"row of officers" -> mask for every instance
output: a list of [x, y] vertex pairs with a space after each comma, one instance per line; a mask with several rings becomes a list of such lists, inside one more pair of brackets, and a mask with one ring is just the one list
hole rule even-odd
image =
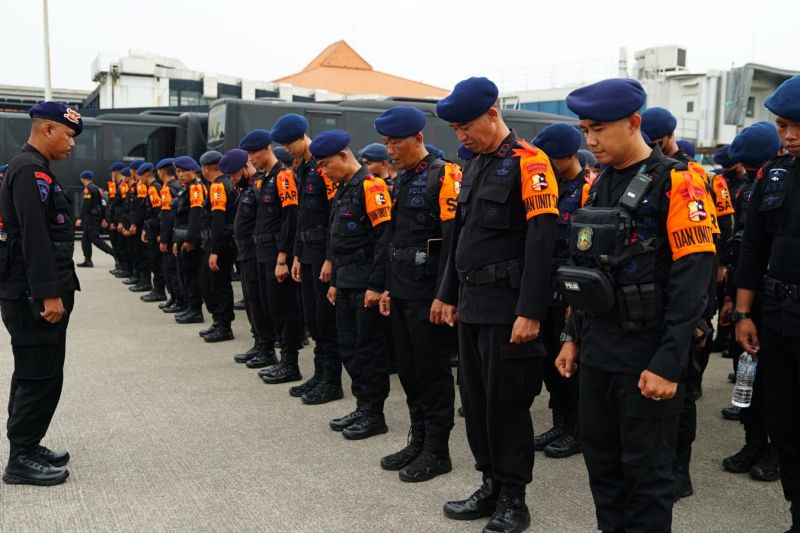
[[[437, 117], [448, 122], [459, 140], [464, 169], [429, 152], [424, 143], [425, 116], [413, 107], [392, 107], [374, 122], [397, 174], [387, 185], [388, 159], [362, 154], [369, 168], [351, 151], [348, 132], [330, 129], [310, 139], [305, 118], [286, 114], [269, 130], [253, 130], [225, 154], [206, 152], [199, 163], [186, 156], [130, 167], [112, 166], [107, 206], [87, 178], [83, 227], [109, 226], [118, 275], [136, 273], [133, 288], [146, 291], [181, 323], [201, 322], [203, 302], [215, 321], [200, 334], [210, 342], [231, 338], [233, 264], [238, 266], [255, 347], [235, 359], [255, 369], [270, 384], [301, 381], [297, 361], [304, 323], [314, 341], [314, 377], [289, 390], [305, 403], [318, 404], [342, 398], [341, 367], [351, 376], [355, 410], [329, 423], [347, 439], [362, 439], [387, 431], [382, 408], [389, 391], [387, 338], [392, 342], [412, 424], [407, 446], [380, 461], [407, 482], [425, 481], [451, 470], [448, 442], [453, 423], [454, 386], [448, 354], [457, 330], [460, 390], [468, 441], [483, 482], [469, 498], [446, 502], [443, 514], [457, 521], [491, 517], [483, 531], [523, 532], [531, 522], [524, 492], [532, 479], [535, 450], [549, 446], [554, 455], [583, 451], [600, 531], [611, 532], [671, 531], [673, 501], [691, 493], [689, 462], [695, 430], [695, 409], [713, 315], [735, 320], [737, 341], [761, 360], [765, 425], [780, 462], [780, 476], [793, 517], [792, 532], [800, 531], [800, 443], [797, 404], [800, 355], [796, 324], [800, 302], [800, 269], [791, 248], [800, 235], [795, 179], [800, 148], [800, 77], [785, 82], [766, 102], [778, 125], [758, 124], [745, 129], [722, 155], [754, 175], [744, 210], [725, 173], [709, 177], [674, 141], [674, 116], [657, 108], [641, 113], [647, 94], [635, 79], [609, 79], [572, 91], [566, 104], [580, 119], [580, 131], [567, 124], [550, 125], [528, 144], [503, 122], [496, 84], [485, 78], [468, 78], [436, 105]], [[535, 437], [529, 408], [545, 383], [551, 394], [554, 428]], [[17, 236], [6, 179], [0, 192], [0, 206], [12, 242]], [[578, 151], [584, 139], [602, 173], [581, 164]], [[737, 242], [735, 273], [721, 257], [729, 242]], [[272, 143], [282, 145], [292, 162], [281, 162]], [[762, 299], [760, 322], [753, 316], [756, 299]], [[718, 285], [727, 279], [724, 295], [717, 303]]]

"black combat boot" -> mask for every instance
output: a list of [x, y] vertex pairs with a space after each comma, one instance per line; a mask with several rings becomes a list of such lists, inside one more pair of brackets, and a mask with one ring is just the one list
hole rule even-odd
[[524, 492], [521, 494], [511, 494], [505, 491], [502, 491], [497, 501], [497, 505], [496, 510], [492, 517], [483, 530], [483, 533], [519, 533], [527, 529], [530, 525], [530, 514], [526, 504]]
[[37, 445], [34, 451], [51, 465], [57, 467], [62, 467], [66, 465], [70, 459], [70, 454], [66, 451], [53, 451], [42, 445]]
[[185, 303], [176, 299], [171, 306], [166, 306], [161, 310], [165, 313], [170, 314], [179, 314], [186, 311], [187, 307]]
[[16, 454], [10, 457], [3, 476], [3, 481], [8, 484], [22, 484], [44, 486], [56, 485], [64, 482], [70, 474], [66, 468], [53, 466], [42, 457], [35, 449], [30, 449]]
[[210, 343], [221, 342], [235, 339], [230, 324], [218, 324], [218, 327], [214, 329], [210, 332], [203, 336], [204, 341]]
[[81, 263], [77, 263], [76, 266], [79, 267], [87, 268], [91, 268], [94, 266], [92, 260], [89, 258], [85, 258], [85, 260]]
[[727, 471], [735, 473], [744, 473], [749, 472], [767, 451], [767, 442], [765, 437], [746, 433], [746, 442], [743, 448], [738, 452], [732, 456], [725, 458], [722, 462], [723, 466]]
[[176, 301], [174, 297], [174, 296], [171, 295], [168, 300], [163, 302], [159, 303], [158, 308], [163, 311], [166, 308], [175, 305]]
[[233, 306], [234, 310], [246, 310], [246, 304], [244, 299], [234, 302]]
[[366, 409], [365, 411], [366, 404], [362, 404], [357, 406], [355, 410], [339, 418], [332, 419], [329, 424], [332, 430], [340, 432], [357, 422], [366, 414]]
[[377, 435], [387, 433], [388, 429], [383, 412], [382, 405], [369, 404], [365, 406], [365, 414], [359, 419], [352, 424], [342, 430], [342, 435], [349, 440], [362, 440]]
[[751, 477], [757, 480], [762, 481], [774, 482], [780, 480], [780, 466], [778, 456], [774, 446], [770, 445], [762, 456], [749, 471]]
[[449, 501], [444, 504], [443, 511], [445, 516], [451, 519], [458, 520], [473, 520], [493, 515], [497, 508], [499, 493], [499, 483], [490, 478], [486, 478], [483, 483], [468, 499], [464, 500]]
[[741, 416], [740, 414], [741, 408], [736, 406], [730, 406], [732, 407], [723, 408], [721, 411], [722, 416], [727, 420], [740, 420]]
[[305, 405], [318, 405], [341, 399], [343, 398], [343, 391], [342, 386], [330, 383], [320, 382], [312, 389], [302, 395], [301, 400]]
[[213, 320], [211, 326], [208, 328], [199, 331], [198, 334], [200, 337], [204, 337], [216, 330], [216, 329], [220, 327], [220, 323], [216, 320]]
[[297, 365], [290, 363], [282, 362], [271, 367], [268, 371], [261, 374], [262, 381], [267, 384], [278, 384], [292, 382], [301, 380], [302, 376]]
[[137, 293], [142, 292], [149, 292], [153, 290], [152, 284], [148, 281], [140, 281], [129, 288], [129, 291]]
[[401, 481], [408, 482], [421, 482], [429, 480], [451, 471], [452, 467], [451, 459], [448, 450], [446, 446], [431, 446], [430, 448], [426, 448], [412, 461], [399, 471], [399, 477]]
[[317, 386], [320, 382], [320, 373], [317, 371], [315, 371], [314, 375], [308, 380], [300, 385], [291, 387], [289, 390], [289, 395], [293, 397], [301, 397], [308, 392]]
[[581, 452], [580, 442], [577, 436], [572, 432], [566, 432], [546, 446], [543, 450], [546, 456], [553, 458], [565, 458]]
[[126, 279], [131, 277], [131, 275], [130, 271], [123, 269], [121, 269], [114, 273], [114, 277], [120, 279]]
[[674, 480], [674, 489], [673, 496], [675, 503], [682, 498], [691, 496], [694, 492], [690, 474], [690, 467], [688, 463], [684, 464], [673, 463], [672, 469]]
[[414, 423], [409, 430], [407, 441], [407, 445], [399, 451], [384, 457], [380, 460], [381, 467], [386, 470], [395, 471], [399, 471], [408, 465], [422, 453], [425, 439], [425, 428], [423, 423]]
[[190, 309], [184, 313], [181, 313], [175, 316], [175, 321], [180, 324], [204, 323], [204, 317], [202, 311], [199, 309]]
[[247, 352], [239, 353], [234, 355], [234, 361], [241, 364], [245, 363], [259, 354], [261, 350], [261, 346], [256, 342], [253, 347], [246, 351]]
[[553, 442], [564, 434], [565, 419], [563, 415], [554, 411], [553, 414], [553, 427], [544, 433], [534, 437], [534, 446], [536, 451], [542, 451], [548, 445]]
[[261, 352], [246, 362], [246, 366], [252, 369], [270, 367], [277, 364], [278, 362], [274, 349], [263, 346]]
[[141, 301], [149, 303], [154, 302], [167, 302], [167, 296], [164, 290], [154, 289], [153, 291], [140, 297]]

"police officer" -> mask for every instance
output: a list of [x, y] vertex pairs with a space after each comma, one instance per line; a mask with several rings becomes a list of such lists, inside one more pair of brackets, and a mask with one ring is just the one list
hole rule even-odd
[[121, 278], [125, 281], [133, 276], [134, 267], [126, 236], [127, 227], [131, 224], [127, 207], [127, 198], [131, 185], [131, 169], [127, 166], [120, 170], [120, 180], [117, 187], [117, 192], [115, 204], [115, 213], [114, 217], [117, 221], [116, 226], [120, 248], [119, 253], [120, 261], [122, 265], [121, 270], [113, 275], [117, 278]]
[[5, 173], [8, 167], [8, 164], [0, 164], [0, 182], [1, 184], [5, 174]]
[[[763, 375], [767, 425], [780, 459], [781, 479], [785, 497], [791, 504], [792, 525], [788, 533], [800, 533], [800, 423], [798, 395], [800, 388], [800, 322], [800, 265], [797, 253], [797, 243], [800, 236], [800, 191], [797, 186], [800, 173], [800, 75], [786, 81], [765, 100], [765, 107], [776, 115], [776, 124], [786, 153], [763, 166], [759, 172], [743, 236], [735, 282], [738, 287], [735, 313], [737, 342], [751, 354], [758, 355], [759, 370]], [[763, 296], [761, 328], [757, 328], [749, 315], [758, 292]]]
[[67, 328], [74, 301], [74, 291], [80, 289], [73, 262], [74, 237], [69, 199], [49, 167], [51, 161], [67, 159], [83, 126], [81, 116], [63, 103], [44, 102], [30, 107], [31, 131], [28, 141], [10, 162], [0, 188], [0, 209], [2, 225], [0, 243], [0, 313], [10, 335], [15, 368], [11, 378], [7, 433], [10, 444], [10, 454], [2, 481], [12, 484], [53, 485], [64, 482], [69, 474], [65, 466], [70, 457], [68, 452], [52, 451], [42, 445], [62, 391]]
[[385, 363], [383, 345], [385, 341], [378, 305], [386, 282], [386, 272], [388, 225], [391, 215], [391, 201], [385, 181], [371, 176], [349, 149], [350, 135], [343, 130], [328, 130], [319, 134], [310, 145], [310, 150], [324, 173], [339, 185], [332, 206], [329, 238], [333, 269], [327, 297], [330, 303], [336, 306], [339, 355], [352, 381], [352, 392], [356, 400], [356, 410], [342, 417], [331, 420], [330, 427], [352, 441], [388, 432], [383, 412], [384, 402], [389, 392], [389, 381]]
[[[150, 184], [154, 179], [153, 172], [153, 165], [142, 160], [138, 160], [132, 163], [132, 170], [135, 174], [135, 196], [131, 200], [130, 208], [132, 212], [131, 219], [131, 225], [129, 229], [129, 235], [133, 252], [136, 259], [136, 267], [138, 274], [138, 282], [128, 289], [132, 292], [148, 292], [152, 290], [152, 283], [151, 268], [147, 241], [141, 237], [145, 232], [145, 223], [147, 212], [148, 191]], [[149, 173], [146, 177], [143, 168]]]
[[550, 274], [555, 237], [558, 193], [556, 179], [546, 155], [518, 138], [505, 123], [500, 112], [497, 86], [486, 78], [469, 78], [458, 83], [450, 95], [437, 103], [436, 114], [452, 126], [460, 143], [477, 155], [466, 164], [457, 201], [454, 235], [439, 293], [443, 321], [452, 326], [459, 322], [460, 389], [470, 447], [484, 484], [468, 499], [446, 502], [443, 513], [451, 519], [474, 519], [492, 516], [484, 531], [521, 531], [527, 528], [531, 519], [525, 501], [526, 485], [531, 482], [534, 456], [534, 437], [529, 408], [541, 388], [543, 361], [547, 355], [540, 337], [540, 322], [546, 318], [550, 297]]
[[178, 275], [176, 257], [172, 254], [174, 220], [173, 213], [173, 205], [183, 188], [178, 178], [176, 169], [174, 165], [174, 158], [165, 158], [155, 163], [156, 171], [162, 186], [160, 190], [161, 200], [161, 210], [159, 214], [159, 251], [162, 257], [161, 263], [166, 290], [169, 294], [169, 299], [158, 306], [166, 313], [176, 313], [186, 308], [187, 303], [186, 297], [182, 290]]
[[[409, 443], [403, 449], [381, 459], [381, 466], [388, 470], [399, 470], [399, 479], [409, 482], [425, 481], [450, 471], [449, 436], [453, 426], [454, 406], [454, 384], [450, 366], [447, 337], [451, 330], [441, 323], [440, 305], [432, 306], [444, 268], [444, 262], [440, 261], [441, 249], [449, 247], [461, 173], [460, 168], [428, 152], [424, 143], [422, 131], [426, 122], [424, 114], [415, 107], [398, 106], [385, 111], [375, 122], [376, 131], [383, 137], [385, 149], [399, 170], [392, 193], [392, 215], [389, 223], [388, 280], [380, 304], [382, 314], [389, 316], [397, 362], [398, 375], [406, 395], [411, 423]], [[361, 157], [371, 159], [368, 146]]]
[[555, 365], [566, 378], [575, 374], [578, 349], [580, 345], [580, 439], [595, 503], [598, 526], [602, 531], [670, 532], [674, 491], [672, 464], [676, 442], [678, 418], [683, 406], [684, 387], [679, 383], [685, 371], [693, 332], [706, 306], [715, 250], [711, 198], [703, 176], [677, 161], [666, 158], [659, 147], [650, 148], [641, 136], [639, 111], [647, 97], [638, 81], [618, 78], [606, 80], [572, 91], [567, 98], [567, 106], [578, 115], [589, 148], [607, 168], [588, 189], [583, 209], [574, 212], [571, 221], [571, 259], [576, 266], [559, 268], [560, 287], [580, 320], [577, 338], [565, 341]]
[[231, 282], [231, 276], [236, 253], [233, 238], [233, 223], [236, 209], [237, 193], [232, 184], [230, 177], [221, 172], [218, 165], [223, 154], [212, 150], [203, 154], [200, 159], [203, 174], [209, 184], [209, 193], [205, 201], [201, 233], [205, 255], [200, 272], [200, 282], [201, 292], [208, 311], [212, 314], [213, 322], [210, 328], [199, 332], [206, 342], [219, 342], [234, 339], [231, 324], [235, 317], [233, 307], [233, 292]]
[[296, 169], [299, 203], [296, 234], [291, 274], [294, 281], [301, 284], [302, 305], [305, 324], [315, 342], [314, 353], [314, 375], [306, 382], [290, 389], [290, 395], [300, 397], [304, 404], [321, 404], [343, 398], [341, 379], [342, 367], [338, 352], [335, 309], [326, 298], [332, 270], [332, 262], [329, 256], [329, 229], [331, 205], [336, 189], [330, 179], [319, 170], [319, 166], [309, 149], [311, 141], [308, 135], [308, 123], [304, 116], [293, 114], [288, 114], [281, 117], [273, 126], [271, 132], [273, 141], [280, 143], [289, 156], [297, 162]]
[[[281, 347], [282, 357], [280, 363], [269, 368], [259, 374], [265, 383], [274, 384], [302, 380], [298, 364], [298, 358], [301, 341], [300, 311], [298, 307], [297, 288], [289, 273], [288, 258], [293, 256], [293, 247], [297, 222], [297, 190], [294, 173], [277, 160], [271, 148], [272, 138], [267, 130], [252, 130], [240, 141], [240, 148], [246, 150], [253, 165], [263, 174], [254, 185], [258, 200], [253, 238], [256, 245], [260, 290], [262, 297], [267, 304], [272, 320], [281, 336]], [[266, 362], [259, 359], [256, 363], [266, 367]], [[255, 369], [253, 359], [247, 365]]]
[[117, 194], [118, 185], [122, 177], [120, 172], [125, 166], [120, 162], [113, 162], [109, 168], [109, 178], [106, 184], [107, 198], [107, 202], [105, 211], [103, 215], [103, 227], [108, 229], [110, 241], [115, 261], [115, 267], [109, 271], [113, 276], [121, 271], [122, 265], [120, 259], [120, 235], [117, 229], [117, 200]]
[[201, 170], [199, 164], [189, 156], [181, 156], [174, 159], [173, 163], [177, 170], [178, 178], [184, 187], [175, 200], [172, 210], [174, 216], [172, 253], [177, 259], [177, 268], [182, 291], [186, 298], [186, 309], [175, 314], [175, 321], [180, 324], [203, 323], [202, 300], [199, 282], [199, 274], [204, 254], [201, 245], [201, 219], [207, 191], [198, 174]]
[[81, 242], [84, 259], [82, 263], [77, 264], [78, 267], [93, 267], [92, 259], [92, 243], [102, 251], [113, 256], [113, 249], [99, 237], [105, 202], [99, 187], [92, 182], [94, 176], [91, 171], [85, 170], [80, 173], [80, 179], [84, 187], [82, 194], [83, 201], [81, 206], [80, 217], [75, 221], [76, 228], [83, 227], [83, 233]]
[[548, 155], [556, 172], [558, 183], [558, 207], [559, 213], [556, 225], [557, 237], [551, 279], [551, 296], [547, 319], [542, 323], [541, 338], [552, 362], [544, 365], [543, 379], [550, 394], [549, 406], [552, 411], [553, 427], [534, 439], [535, 449], [544, 451], [547, 456], [558, 458], [568, 457], [580, 451], [578, 436], [578, 387], [576, 381], [562, 377], [553, 364], [561, 348], [561, 336], [567, 316], [567, 303], [558, 287], [556, 275], [557, 268], [569, 263], [569, 222], [573, 212], [580, 207], [582, 191], [587, 181], [585, 172], [577, 158], [582, 138], [580, 131], [570, 124], [557, 123], [548, 126], [533, 139], [533, 145], [542, 150]]
[[146, 246], [146, 253], [147, 279], [152, 274], [152, 291], [139, 298], [145, 302], [162, 302], [167, 300], [165, 289], [165, 282], [162, 265], [162, 255], [160, 249], [160, 230], [161, 196], [162, 182], [156, 178], [157, 168], [151, 163], [145, 163], [139, 167], [138, 172], [142, 181], [147, 187], [147, 195], [143, 203], [142, 230], [140, 239]]

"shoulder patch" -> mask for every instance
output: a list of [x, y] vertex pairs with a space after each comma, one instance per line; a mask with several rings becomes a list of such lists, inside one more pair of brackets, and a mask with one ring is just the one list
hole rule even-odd
[[723, 175], [718, 174], [713, 177], [712, 184], [716, 199], [716, 204], [717, 214], [719, 217], [729, 215], [734, 213], [734, 210], [731, 199], [728, 185]]
[[279, 172], [275, 182], [277, 186], [282, 208], [298, 205], [298, 193], [294, 173], [290, 170], [286, 169]]
[[161, 211], [170, 211], [171, 209], [172, 195], [169, 186], [163, 186], [160, 192], [161, 202]]
[[137, 198], [141, 199], [146, 197], [147, 195], [148, 190], [148, 186], [144, 183], [140, 181], [140, 182], [137, 183], [136, 192]]
[[689, 254], [707, 252], [715, 253], [716, 249], [713, 241], [715, 210], [711, 197], [706, 188], [702, 177], [696, 173], [689, 171], [683, 171], [672, 169], [671, 174], [671, 187], [669, 197], [669, 208], [667, 222], [667, 232], [672, 253], [673, 262]]
[[366, 211], [373, 228], [387, 221], [391, 220], [391, 197], [385, 182], [380, 178], [374, 178], [370, 176], [369, 179], [364, 179], [362, 184], [364, 193]]
[[558, 188], [556, 179], [548, 158], [544, 152], [535, 148], [525, 141], [518, 141], [521, 147], [514, 150], [514, 155], [520, 157], [521, 187], [522, 200], [526, 213], [526, 219], [529, 220], [539, 215], [548, 214], [559, 215], [558, 206]]
[[223, 183], [212, 183], [210, 190], [211, 211], [225, 211], [227, 203], [227, 194]]
[[336, 193], [337, 187], [322, 169], [318, 167], [317, 172], [322, 178], [326, 189], [326, 193], [328, 201], [332, 200]]
[[446, 163], [444, 167], [444, 173], [441, 179], [441, 186], [439, 196], [440, 220], [444, 222], [455, 218], [456, 210], [456, 200], [460, 192], [462, 175], [461, 169], [457, 164], [451, 163]]
[[205, 195], [205, 191], [204, 186], [200, 183], [194, 183], [189, 187], [190, 203], [190, 208], [202, 207], [204, 203]]
[[149, 194], [150, 203], [153, 208], [161, 208], [161, 196], [160, 192], [156, 188], [156, 187], [151, 185], [148, 189], [148, 196]]

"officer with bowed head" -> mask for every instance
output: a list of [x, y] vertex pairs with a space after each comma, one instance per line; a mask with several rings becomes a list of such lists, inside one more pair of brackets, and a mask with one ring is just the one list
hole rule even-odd
[[357, 440], [388, 432], [382, 408], [389, 391], [389, 380], [385, 361], [383, 317], [379, 313], [378, 305], [386, 283], [388, 223], [391, 218], [391, 199], [385, 181], [370, 175], [349, 149], [350, 135], [343, 130], [328, 130], [319, 134], [310, 145], [310, 150], [325, 174], [339, 185], [333, 200], [329, 241], [334, 266], [327, 298], [336, 310], [339, 356], [352, 381], [352, 392], [356, 400], [356, 409], [342, 417], [331, 420], [330, 425], [334, 431], [340, 431], [346, 439]]
[[517, 137], [502, 120], [496, 84], [486, 78], [469, 78], [458, 83], [450, 95], [437, 103], [437, 116], [450, 123], [460, 143], [476, 155], [465, 164], [455, 212], [454, 236], [445, 255], [446, 264], [438, 296], [443, 322], [453, 327], [458, 320], [461, 401], [464, 408], [468, 441], [484, 483], [469, 499], [446, 502], [444, 512], [449, 518], [463, 520], [492, 516], [484, 531], [517, 532], [527, 528], [531, 519], [525, 500], [526, 486], [533, 480], [534, 436], [529, 407], [541, 389], [543, 363], [548, 355], [539, 336], [542, 321], [546, 318], [550, 301], [552, 254], [556, 237], [558, 183], [546, 154]]
[[159, 217], [159, 251], [162, 256], [161, 262], [166, 291], [170, 294], [168, 300], [159, 304], [159, 308], [169, 314], [181, 311], [186, 308], [186, 297], [182, 290], [179, 280], [176, 257], [172, 254], [174, 221], [173, 205], [183, 188], [177, 176], [177, 170], [174, 164], [174, 158], [165, 158], [158, 161], [155, 166], [157, 176], [162, 185], [160, 192], [161, 196], [161, 211]]

